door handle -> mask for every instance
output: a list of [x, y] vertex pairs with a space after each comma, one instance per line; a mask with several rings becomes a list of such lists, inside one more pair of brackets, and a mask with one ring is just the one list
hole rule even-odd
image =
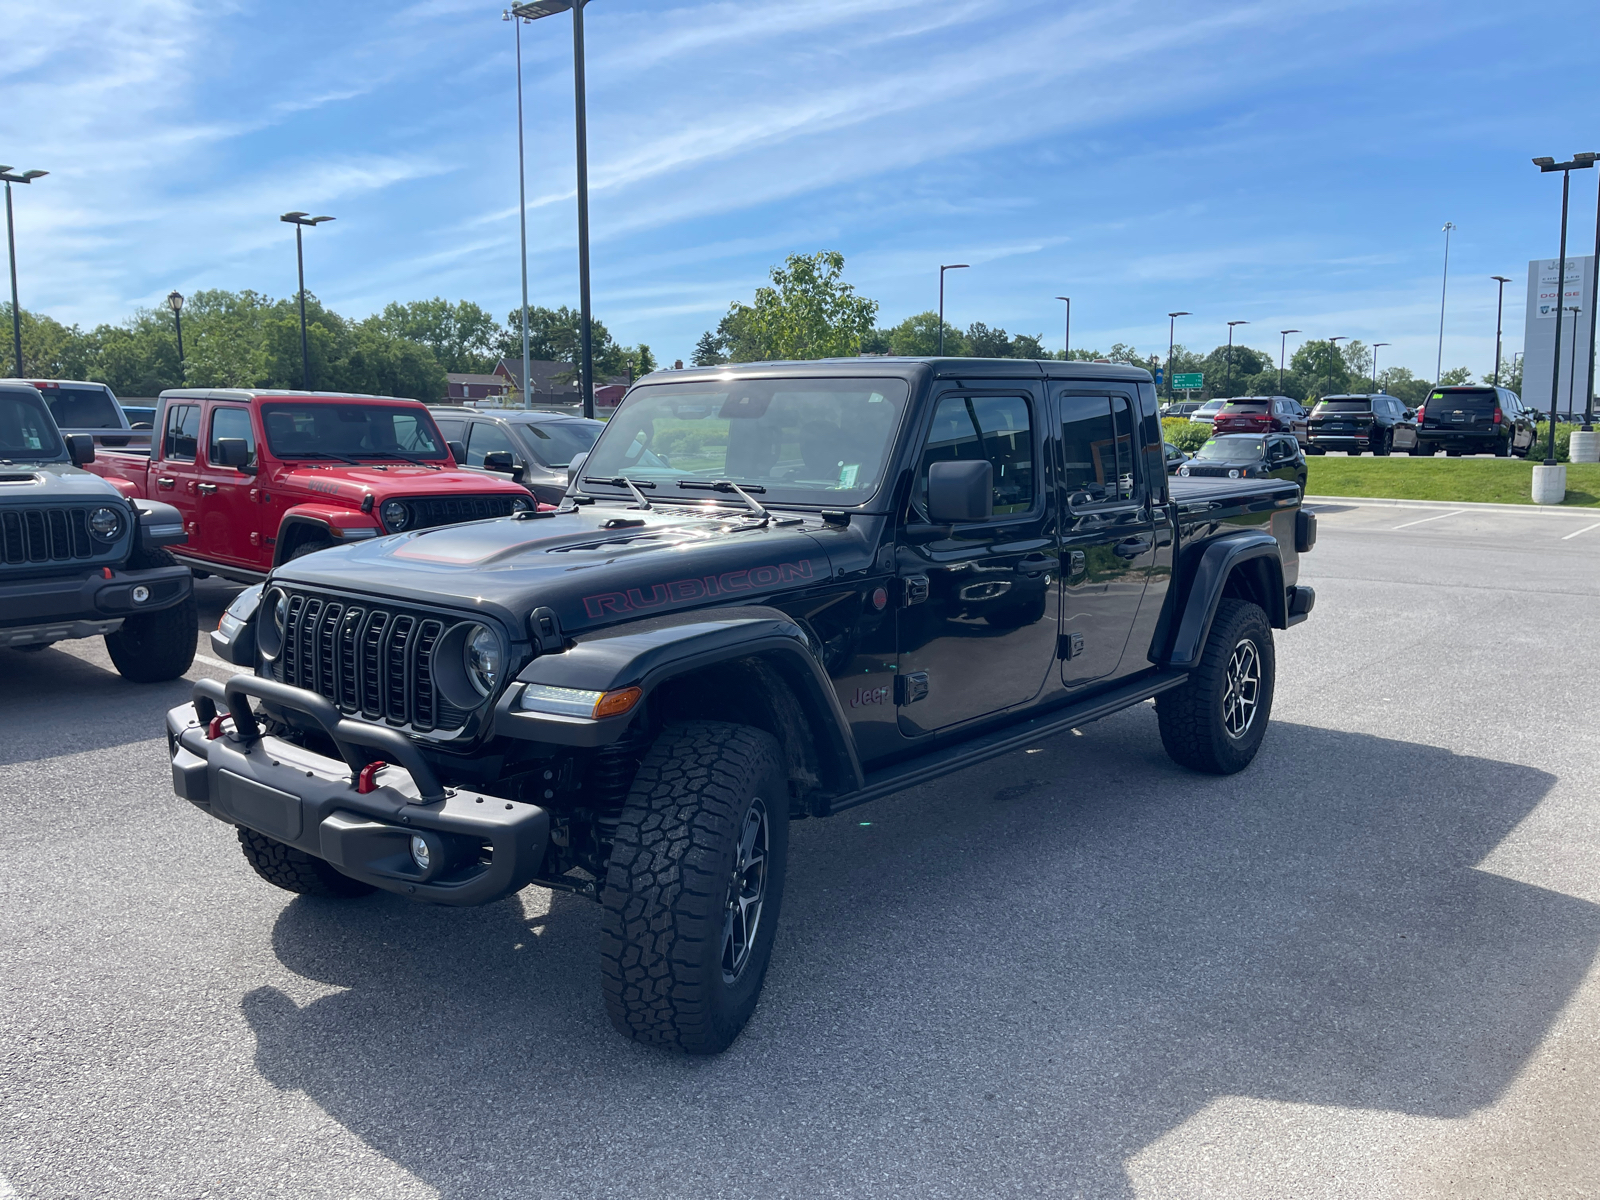
[[1046, 573], [1052, 566], [1054, 561], [1044, 556], [1030, 556], [1020, 561], [1017, 568], [1020, 574], [1033, 577]]
[[1136, 558], [1150, 550], [1153, 544], [1153, 539], [1147, 535], [1142, 535], [1137, 537], [1129, 538], [1117, 543], [1113, 548], [1115, 554], [1122, 558], [1131, 560]]
[[170, 477], [158, 477], [157, 483], [159, 488], [163, 490], [170, 490], [175, 486], [176, 480]]
[[212, 483], [198, 483], [197, 490], [201, 493], [208, 495], [215, 493], [218, 489], [219, 485]]

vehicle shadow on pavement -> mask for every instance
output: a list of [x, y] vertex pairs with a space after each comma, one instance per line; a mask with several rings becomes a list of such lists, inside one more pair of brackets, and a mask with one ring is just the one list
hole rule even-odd
[[1255, 766], [1227, 780], [1184, 773], [1161, 756], [1152, 711], [1143, 705], [1085, 730], [827, 822], [797, 822], [778, 950], [759, 1011], [739, 1041], [719, 1058], [691, 1060], [640, 1047], [612, 1033], [598, 998], [597, 906], [562, 895], [531, 920], [518, 897], [477, 911], [421, 907], [385, 895], [344, 905], [298, 898], [278, 918], [273, 948], [289, 970], [343, 989], [301, 1006], [273, 987], [245, 997], [260, 1072], [276, 1086], [301, 1090], [350, 1131], [445, 1197], [700, 1195], [1132, 1196], [1124, 1161], [1223, 1094], [1453, 1118], [1493, 1102], [1509, 1085], [1587, 972], [1600, 946], [1600, 907], [1475, 868], [1553, 786], [1549, 773], [1414, 744], [1299, 725], [1275, 725]]

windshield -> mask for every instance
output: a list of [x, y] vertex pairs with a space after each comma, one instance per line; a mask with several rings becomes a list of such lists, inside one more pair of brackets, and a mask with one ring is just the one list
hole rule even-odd
[[1233, 461], [1258, 459], [1265, 456], [1265, 443], [1264, 439], [1244, 435], [1213, 438], [1204, 443], [1196, 455], [1198, 459]]
[[588, 452], [592, 448], [604, 425], [603, 421], [558, 421], [542, 425], [534, 422], [517, 422], [512, 425], [520, 434], [529, 452], [544, 466], [555, 468], [566, 468], [575, 455]]
[[104, 387], [86, 386], [48, 385], [40, 389], [58, 426], [63, 429], [125, 429], [118, 406], [109, 392]]
[[1320, 402], [1317, 406], [1318, 413], [1363, 413], [1372, 411], [1371, 401], [1364, 399], [1354, 400], [1329, 400]]
[[31, 394], [12, 390], [0, 391], [0, 459], [43, 461], [57, 461], [65, 458], [65, 452], [54, 424], [44, 405]]
[[375, 403], [350, 404], [309, 402], [269, 402], [261, 408], [268, 447], [278, 459], [319, 458], [402, 458], [442, 460], [447, 456], [444, 443], [427, 411], [416, 407]]
[[634, 391], [609, 422], [582, 471], [584, 480], [624, 476], [688, 495], [695, 489], [680, 489], [680, 482], [727, 480], [762, 491], [768, 500], [835, 505], [864, 503], [880, 481], [907, 398], [907, 384], [900, 379], [794, 378], [727, 380], [641, 386]]

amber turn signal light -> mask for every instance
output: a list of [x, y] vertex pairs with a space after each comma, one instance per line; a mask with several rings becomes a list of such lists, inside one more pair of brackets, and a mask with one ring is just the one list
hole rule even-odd
[[631, 687], [605, 693], [594, 707], [593, 714], [594, 718], [600, 718], [625, 714], [633, 708], [642, 696], [642, 689], [638, 687]]

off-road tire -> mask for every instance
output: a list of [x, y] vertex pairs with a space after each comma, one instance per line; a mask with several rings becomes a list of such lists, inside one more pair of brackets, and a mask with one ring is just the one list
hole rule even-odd
[[[784, 759], [777, 741], [764, 731], [733, 723], [697, 721], [667, 726], [642, 759], [620, 817], [603, 891], [601, 981], [607, 1012], [618, 1031], [638, 1041], [695, 1054], [718, 1054], [734, 1041], [755, 1008], [769, 962], [784, 884], [789, 806]], [[758, 803], [765, 810], [767, 848], [760, 913], [742, 967], [730, 983], [724, 973], [725, 930], [741, 833]]]
[[330, 548], [335, 544], [331, 539], [322, 538], [303, 541], [292, 550], [285, 561], [291, 561], [322, 550]]
[[[1248, 766], [1256, 755], [1270, 718], [1275, 676], [1275, 658], [1271, 627], [1262, 608], [1248, 601], [1227, 598], [1221, 599], [1199, 664], [1184, 685], [1157, 695], [1156, 704], [1162, 744], [1171, 758], [1182, 766], [1211, 774], [1232, 774]], [[1240, 737], [1230, 733], [1225, 723], [1225, 705], [1229, 691], [1228, 673], [1235, 651], [1246, 642], [1253, 644], [1259, 665], [1259, 683], [1251, 722]]]
[[[119, 673], [133, 683], [156, 683], [178, 678], [190, 669], [194, 660], [198, 630], [197, 605], [192, 591], [183, 601], [168, 609], [126, 617], [121, 629], [104, 637], [108, 653]], [[128, 569], [139, 570], [176, 566], [176, 560], [163, 548], [137, 549], [128, 561]]]
[[258, 832], [239, 826], [237, 832], [243, 854], [257, 874], [268, 883], [293, 893], [329, 898], [355, 898], [373, 892], [373, 886], [344, 875], [324, 860]]

